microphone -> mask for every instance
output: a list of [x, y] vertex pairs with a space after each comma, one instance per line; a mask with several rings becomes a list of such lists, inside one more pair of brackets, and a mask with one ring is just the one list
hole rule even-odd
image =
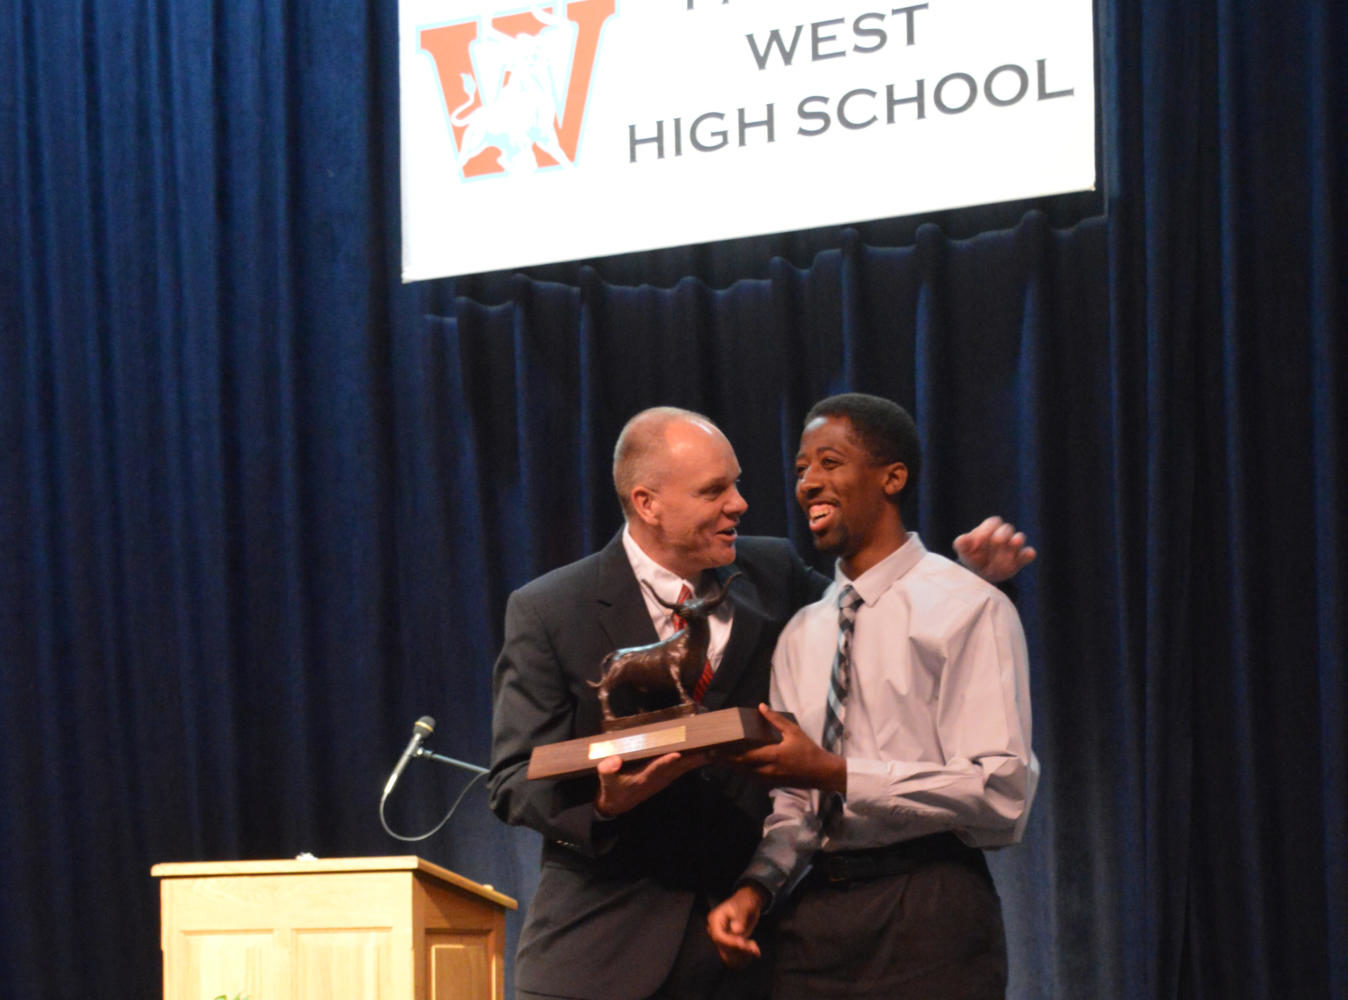
[[416, 755], [421, 745], [433, 732], [436, 724], [434, 718], [427, 716], [423, 716], [415, 722], [412, 736], [386, 783], [383, 793], [384, 798], [388, 796], [411, 758]]
[[[484, 767], [434, 753], [421, 744], [433, 733], [436, 723], [431, 716], [423, 716], [415, 722], [412, 736], [385, 785], [379, 804], [379, 817], [385, 831], [397, 840], [412, 842], [424, 840], [432, 836], [445, 826], [467, 793], [479, 779], [488, 773], [488, 769]], [[471, 772], [475, 775], [462, 789], [447, 813], [433, 829], [421, 835], [409, 836], [398, 833], [391, 829], [385, 817], [385, 805], [388, 797], [410, 759], [424, 757]]]

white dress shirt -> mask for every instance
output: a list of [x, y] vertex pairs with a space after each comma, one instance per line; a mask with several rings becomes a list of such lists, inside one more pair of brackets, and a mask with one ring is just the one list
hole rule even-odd
[[841, 820], [827, 836], [819, 829], [820, 792], [777, 788], [760, 847], [746, 875], [775, 894], [802, 874], [815, 850], [847, 850], [883, 846], [949, 830], [974, 847], [996, 847], [1020, 840], [1037, 785], [1039, 765], [1032, 751], [1027, 649], [1020, 620], [1010, 600], [995, 587], [949, 560], [927, 552], [915, 533], [904, 545], [853, 581], [839, 570], [821, 600], [798, 611], [781, 634], [774, 656], [771, 700], [776, 709], [793, 713], [808, 736], [820, 740], [838, 633], [838, 594], [849, 582], [861, 597], [851, 644], [852, 671], [845, 709], [842, 752], [847, 762], [847, 791]]
[[[682, 588], [686, 585], [694, 596], [698, 590], [697, 582], [681, 578], [654, 561], [639, 545], [631, 535], [628, 526], [623, 526], [622, 543], [640, 587], [645, 604], [658, 636], [663, 641], [678, 631], [673, 621], [672, 612], [657, 601], [652, 592], [670, 603], [675, 603]], [[709, 635], [708, 660], [714, 672], [719, 666], [733, 625], [733, 600], [724, 600], [709, 617]]]

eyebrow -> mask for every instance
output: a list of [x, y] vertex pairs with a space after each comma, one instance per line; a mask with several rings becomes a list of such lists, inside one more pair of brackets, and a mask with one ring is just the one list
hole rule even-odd
[[[820, 454], [833, 454], [841, 457], [845, 457], [842, 451], [832, 445], [823, 445], [818, 450]], [[796, 453], [796, 461], [799, 461], [807, 457], [803, 450]]]

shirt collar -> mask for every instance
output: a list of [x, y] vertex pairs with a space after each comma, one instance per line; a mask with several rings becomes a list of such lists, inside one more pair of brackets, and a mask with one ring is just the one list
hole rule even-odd
[[697, 586], [692, 582], [678, 576], [658, 563], [645, 552], [631, 535], [629, 528], [625, 523], [622, 533], [622, 543], [634, 573], [638, 582], [652, 589], [656, 595], [672, 604], [676, 602], [683, 586], [688, 586], [690, 593], [697, 593]]
[[841, 568], [841, 561], [835, 564], [835, 586], [839, 589], [850, 584], [867, 606], [871, 606], [896, 582], [917, 564], [927, 552], [917, 532], [909, 532], [904, 544], [855, 579], [848, 578]]

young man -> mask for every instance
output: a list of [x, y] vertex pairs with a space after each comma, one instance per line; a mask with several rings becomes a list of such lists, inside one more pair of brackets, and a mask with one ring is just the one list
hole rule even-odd
[[[817, 598], [829, 581], [808, 570], [787, 540], [738, 536], [738, 523], [747, 505], [736, 487], [740, 469], [731, 445], [710, 420], [689, 411], [661, 407], [639, 413], [623, 428], [614, 453], [614, 481], [627, 523], [601, 551], [543, 576], [512, 594], [507, 607], [504, 643], [496, 665], [490, 803], [501, 820], [534, 828], [544, 836], [540, 879], [521, 932], [514, 973], [520, 998], [557, 997], [627, 1000], [650, 997], [762, 997], [767, 989], [761, 968], [728, 973], [704, 931], [708, 899], [725, 896], [753, 853], [768, 809], [767, 793], [749, 774], [723, 766], [705, 767], [702, 755], [668, 754], [640, 767], [620, 770], [617, 757], [600, 763], [597, 778], [528, 781], [525, 774], [532, 747], [599, 732], [601, 711], [590, 682], [598, 680], [603, 656], [615, 648], [652, 643], [676, 628], [648, 590], [672, 602], [683, 585], [695, 592], [742, 572], [712, 622], [709, 658], [715, 672], [701, 702], [709, 709], [756, 705], [767, 698], [771, 657], [780, 629], [799, 607]], [[1034, 554], [1008, 526], [990, 520], [963, 539], [965, 550], [990, 578], [1010, 576]]]
[[917, 480], [921, 460], [916, 428], [905, 410], [878, 397], [850, 394], [823, 400], [807, 416], [797, 459], [797, 495], [818, 549], [838, 555], [834, 581], [819, 601], [800, 610], [783, 630], [773, 660], [772, 709], [761, 709], [783, 734], [782, 743], [742, 754], [738, 761], [778, 786], [759, 847], [736, 891], [708, 917], [708, 932], [728, 966], [742, 966], [760, 954], [751, 935], [764, 909], [779, 907], [773, 998], [832, 996], [976, 1000], [1005, 995], [1006, 959], [1000, 905], [980, 849], [1019, 841], [1033, 797], [1039, 767], [1031, 749], [1027, 648], [1012, 602], [987, 582], [925, 548], [905, 527], [899, 501]]

